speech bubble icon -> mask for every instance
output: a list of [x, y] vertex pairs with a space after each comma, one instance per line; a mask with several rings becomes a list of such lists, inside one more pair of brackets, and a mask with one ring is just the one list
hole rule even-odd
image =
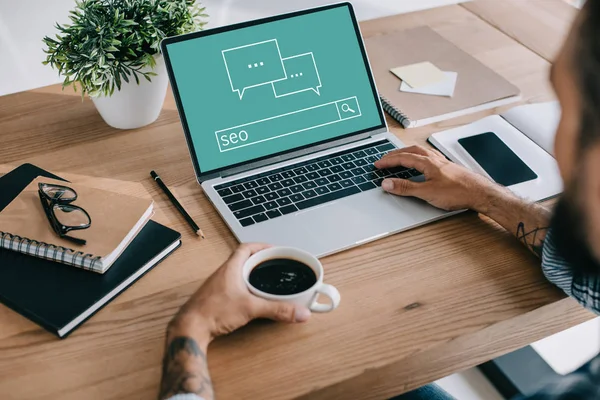
[[279, 49], [278, 43], [276, 39], [269, 40], [229, 49], [221, 51], [223, 56], [232, 91], [237, 92], [241, 100], [244, 94], [245, 90], [267, 84], [286, 79], [286, 75]]
[[321, 81], [314, 57], [312, 52], [310, 53], [302, 54], [282, 59], [284, 64], [288, 79], [279, 81], [273, 83], [273, 87], [276, 97], [281, 97], [305, 91], [312, 90], [318, 95], [320, 95]]

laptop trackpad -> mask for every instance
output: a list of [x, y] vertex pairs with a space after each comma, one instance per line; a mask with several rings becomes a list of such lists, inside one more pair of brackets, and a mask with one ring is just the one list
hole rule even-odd
[[[364, 202], [359, 201], [355, 196], [339, 201], [333, 202], [318, 208], [312, 209], [296, 214], [296, 218], [301, 221], [299, 225], [308, 233], [306, 237], [311, 238], [313, 254], [327, 254], [353, 245], [357, 242], [384, 233], [382, 225], [372, 213], [366, 212]], [[395, 206], [386, 202], [378, 202], [378, 206], [383, 208]]]

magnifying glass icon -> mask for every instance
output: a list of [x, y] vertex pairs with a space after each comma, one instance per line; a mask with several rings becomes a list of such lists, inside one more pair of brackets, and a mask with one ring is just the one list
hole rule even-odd
[[343, 112], [348, 112], [355, 113], [355, 110], [351, 109], [347, 103], [343, 103], [341, 108]]

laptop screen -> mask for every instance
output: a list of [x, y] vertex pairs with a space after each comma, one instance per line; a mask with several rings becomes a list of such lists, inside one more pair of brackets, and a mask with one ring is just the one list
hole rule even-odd
[[165, 40], [164, 49], [173, 87], [193, 158], [202, 173], [215, 171], [308, 146], [349, 136], [385, 126], [378, 99], [352, 12], [348, 4], [313, 11], [301, 12]]

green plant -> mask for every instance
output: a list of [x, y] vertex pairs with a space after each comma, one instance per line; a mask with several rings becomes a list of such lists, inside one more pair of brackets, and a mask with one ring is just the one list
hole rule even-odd
[[144, 67], [153, 67], [155, 63], [154, 55], [160, 53], [160, 41], [166, 37], [201, 30], [206, 23], [205, 9], [193, 0], [77, 0], [75, 9], [71, 11], [69, 17], [73, 23], [69, 25], [55, 24], [59, 32], [55, 39], [47, 36], [43, 40], [47, 47], [45, 65], [49, 64], [65, 77], [63, 87], [73, 85], [76, 91], [79, 84], [83, 97], [87, 92], [90, 96], [113, 95], [115, 88], [120, 90], [123, 81], [128, 82], [133, 78], [139, 84], [140, 75], [149, 81], [155, 74]]

